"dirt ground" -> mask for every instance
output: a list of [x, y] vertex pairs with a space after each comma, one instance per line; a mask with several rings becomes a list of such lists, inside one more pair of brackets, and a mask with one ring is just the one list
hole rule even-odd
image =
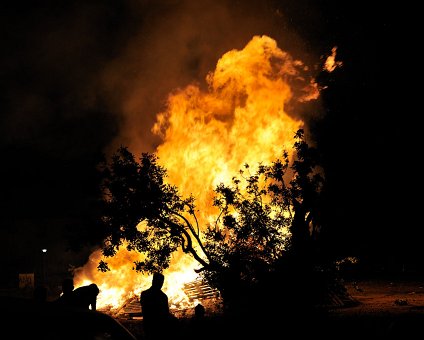
[[369, 280], [346, 282], [345, 285], [349, 293], [358, 303], [356, 306], [330, 309], [327, 316], [328, 326], [324, 331], [331, 337], [336, 338], [337, 334], [345, 334], [345, 337], [354, 338], [366, 336], [371, 336], [375, 338], [389, 338], [412, 339], [421, 338], [422, 329], [424, 326], [424, 282], [419, 280], [404, 280], [400, 279], [394, 280], [374, 280]]
[[358, 281], [346, 282], [345, 285], [350, 295], [360, 303], [356, 306], [347, 308], [342, 308], [336, 312], [344, 315], [357, 314], [369, 314], [378, 313], [403, 314], [412, 312], [417, 313], [424, 313], [424, 282], [419, 281], [393, 280], [366, 280], [364, 281]]

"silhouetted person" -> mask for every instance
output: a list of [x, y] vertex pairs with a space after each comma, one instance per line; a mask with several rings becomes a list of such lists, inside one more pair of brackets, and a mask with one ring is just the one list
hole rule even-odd
[[201, 304], [200, 303], [196, 305], [194, 309], [195, 313], [195, 319], [196, 319], [200, 320], [204, 318], [205, 314], [205, 307]]
[[60, 297], [55, 301], [59, 307], [71, 307], [73, 302], [73, 297], [74, 283], [72, 278], [65, 278], [62, 282], [62, 293]]
[[140, 297], [140, 301], [143, 318], [143, 328], [147, 339], [164, 339], [171, 325], [171, 318], [169, 310], [168, 299], [167, 295], [161, 290], [164, 282], [164, 275], [160, 273], [154, 273], [153, 275], [151, 287], [141, 292]]
[[206, 326], [205, 319], [205, 307], [201, 304], [200, 303], [195, 306], [194, 311], [194, 315], [190, 323], [191, 328], [190, 328], [189, 332], [190, 336], [190, 339], [196, 339], [200, 336], [198, 335], [201, 334], [203, 339], [208, 339], [211, 337], [211, 333], [206, 334], [207, 331], [205, 330]]
[[97, 297], [100, 291], [96, 284], [93, 283], [88, 285], [79, 287], [73, 290], [71, 299], [72, 301], [72, 305], [74, 308], [81, 309], [89, 310], [90, 308], [95, 311], [96, 309]]

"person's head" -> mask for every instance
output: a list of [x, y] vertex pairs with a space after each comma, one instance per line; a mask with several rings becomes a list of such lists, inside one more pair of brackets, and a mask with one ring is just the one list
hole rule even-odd
[[205, 307], [201, 304], [200, 303], [196, 305], [194, 311], [195, 309], [195, 315], [197, 318], [201, 318], [204, 317], [205, 313]]
[[154, 287], [160, 289], [162, 288], [164, 281], [164, 275], [158, 272], [156, 272], [153, 274], [152, 285]]
[[93, 295], [97, 296], [98, 295], [100, 291], [98, 287], [95, 283], [93, 283], [89, 285], [89, 287], [91, 290], [93, 294]]
[[73, 291], [74, 290], [74, 286], [73, 279], [71, 278], [67, 278], [63, 280], [62, 285], [62, 290], [63, 294], [67, 294]]

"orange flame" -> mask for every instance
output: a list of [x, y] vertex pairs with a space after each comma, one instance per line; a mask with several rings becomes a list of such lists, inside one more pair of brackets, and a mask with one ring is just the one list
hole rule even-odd
[[[140, 254], [127, 251], [124, 245], [115, 257], [108, 259], [108, 264], [111, 270], [105, 273], [97, 270], [97, 266], [102, 257], [100, 250], [94, 252], [90, 255], [89, 260], [83, 267], [77, 268], [74, 272], [75, 287], [89, 284], [94, 282], [99, 286], [100, 292], [98, 296], [97, 305], [98, 309], [108, 309], [114, 311], [129, 299], [136, 296], [138, 297], [142, 290], [149, 288], [151, 283], [151, 279], [135, 272], [132, 268], [133, 261], [140, 260]], [[174, 266], [170, 269], [164, 272], [166, 279], [164, 283], [163, 290], [170, 298], [170, 308], [178, 308], [180, 309], [191, 306], [193, 304], [184, 293], [181, 289], [184, 283], [191, 282], [197, 278], [197, 274], [192, 270], [186, 270], [187, 266], [192, 268], [192, 259], [187, 257], [177, 260], [173, 259]]]
[[329, 71], [327, 72], [332, 72], [338, 67], [340, 67], [344, 64], [340, 61], [336, 61], [336, 55], [337, 47], [333, 47], [331, 51], [331, 55], [327, 57], [327, 58], [324, 64], [324, 70]]
[[[291, 151], [295, 131], [303, 126], [303, 122], [289, 115], [285, 110], [289, 101], [303, 101], [317, 98], [314, 82], [305, 80], [302, 98], [294, 98], [293, 83], [299, 84], [299, 72], [306, 69], [301, 61], [295, 60], [287, 53], [278, 48], [276, 41], [266, 36], [256, 36], [241, 50], [232, 50], [223, 55], [219, 60], [214, 71], [209, 73], [206, 78], [207, 90], [193, 84], [169, 94], [166, 110], [158, 114], [156, 123], [151, 130], [163, 138], [163, 142], [157, 149], [158, 161], [167, 169], [169, 182], [176, 185], [184, 196], [194, 194], [199, 212], [200, 226], [204, 226], [216, 216], [212, 206], [213, 189], [221, 182], [228, 183], [245, 163], [255, 167], [258, 162], [268, 163], [281, 156], [283, 150]], [[131, 296], [138, 295], [141, 290], [150, 286], [150, 279], [135, 272], [130, 265], [142, 255], [120, 250], [116, 256], [108, 260], [111, 271], [106, 273], [98, 272], [96, 267], [101, 257], [100, 251], [94, 252], [85, 266], [75, 271], [75, 280], [77, 285], [93, 282], [98, 284], [101, 290], [98, 303], [99, 307], [110, 305], [115, 308]], [[174, 255], [169, 269], [165, 273], [164, 291], [168, 294], [171, 304], [176, 307], [187, 306], [194, 306], [193, 302], [189, 302], [182, 292], [183, 284], [196, 278], [194, 271], [197, 263], [182, 252]]]

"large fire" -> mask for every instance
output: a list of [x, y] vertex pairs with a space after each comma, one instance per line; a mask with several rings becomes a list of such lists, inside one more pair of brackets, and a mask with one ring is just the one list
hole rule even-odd
[[[162, 137], [163, 141], [156, 149], [160, 164], [167, 168], [169, 182], [177, 186], [183, 196], [194, 195], [199, 212], [199, 225], [204, 226], [215, 216], [211, 201], [214, 187], [221, 182], [228, 183], [244, 164], [255, 166], [259, 162], [268, 163], [281, 156], [283, 150], [292, 150], [294, 132], [304, 125], [302, 121], [288, 114], [286, 105], [290, 102], [318, 98], [317, 87], [311, 79], [305, 79], [303, 75], [307, 69], [301, 61], [293, 59], [290, 55], [279, 48], [275, 40], [266, 36], [256, 36], [241, 50], [232, 50], [223, 55], [217, 63], [215, 70], [206, 76], [207, 91], [193, 84], [169, 94], [166, 110], [158, 114], [156, 123], [151, 130]], [[86, 265], [76, 270], [74, 278], [76, 286], [94, 282], [98, 284], [100, 288], [98, 303], [99, 308], [116, 308], [129, 298], [138, 295], [141, 290], [149, 287], [152, 279], [134, 271], [132, 264], [139, 256], [123, 249], [113, 258], [107, 259], [111, 271], [104, 273], [97, 270], [98, 263], [102, 256], [100, 251], [94, 252]], [[180, 308], [193, 306], [195, 302], [189, 300], [182, 290], [183, 284], [196, 279], [195, 269], [197, 264], [192, 258], [180, 252], [173, 257], [170, 268], [166, 271], [164, 289], [170, 300], [172, 307]], [[304, 88], [293, 90], [293, 84], [303, 84]], [[303, 93], [302, 97], [295, 98], [295, 93]]]

